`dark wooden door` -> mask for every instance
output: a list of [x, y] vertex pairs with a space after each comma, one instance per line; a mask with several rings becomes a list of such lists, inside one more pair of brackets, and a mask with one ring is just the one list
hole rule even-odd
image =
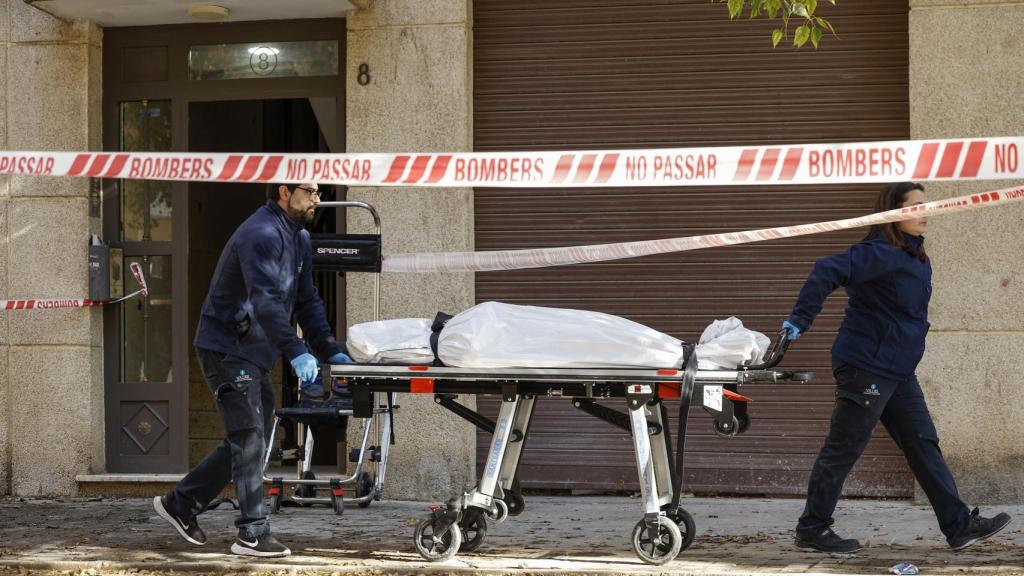
[[[103, 109], [104, 149], [111, 151], [187, 151], [189, 146], [189, 106], [191, 102], [236, 100], [313, 99], [333, 105], [332, 125], [324, 130], [336, 142], [344, 143], [344, 80], [345, 20], [325, 19], [104, 29], [103, 56]], [[123, 250], [125, 262], [139, 261], [150, 281], [151, 297], [104, 309], [104, 350], [107, 470], [111, 472], [184, 472], [189, 465], [189, 379], [192, 335], [189, 293], [189, 184], [124, 180], [103, 182], [103, 232], [105, 239]]]

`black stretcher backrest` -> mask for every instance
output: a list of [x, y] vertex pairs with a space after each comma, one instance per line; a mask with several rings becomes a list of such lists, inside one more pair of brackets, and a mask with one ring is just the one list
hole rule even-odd
[[360, 272], [380, 272], [382, 259], [382, 245], [380, 235], [370, 234], [311, 234], [313, 256], [312, 254], [313, 271]]

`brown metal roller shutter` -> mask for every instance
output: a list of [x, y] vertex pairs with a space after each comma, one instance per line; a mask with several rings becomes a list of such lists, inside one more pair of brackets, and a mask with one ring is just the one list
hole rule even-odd
[[[666, 147], [901, 139], [909, 137], [907, 1], [863, 0], [820, 8], [842, 35], [826, 38], [820, 49], [771, 48], [769, 22], [727, 20], [725, 6], [705, 0], [474, 0], [474, 138], [477, 151]], [[788, 313], [814, 259], [842, 250], [863, 235], [861, 230], [584, 266], [476, 274], [476, 299], [601, 311], [624, 316], [692, 342], [712, 320], [736, 315], [750, 328], [773, 335]], [[813, 187], [539, 189], [477, 189], [475, 198], [476, 248], [482, 250], [563, 246], [651, 239], [812, 222], [868, 212], [877, 187], [832, 185]], [[689, 427], [685, 476], [688, 490], [704, 493], [801, 494], [825, 433], [833, 402], [829, 349], [846, 303], [841, 293], [831, 298], [815, 326], [789, 353], [783, 367], [816, 371], [813, 384], [746, 387], [743, 392], [753, 398], [751, 431], [730, 440], [716, 437], [704, 412], [694, 408]], [[636, 469], [628, 434], [573, 409], [567, 401], [541, 400], [519, 476], [526, 487], [551, 488], [636, 489]], [[879, 430], [848, 482], [847, 495], [911, 496], [913, 479], [894, 444]], [[484, 462], [489, 435], [479, 434], [479, 462]], [[496, 414], [495, 399], [480, 399], [483, 411]]]

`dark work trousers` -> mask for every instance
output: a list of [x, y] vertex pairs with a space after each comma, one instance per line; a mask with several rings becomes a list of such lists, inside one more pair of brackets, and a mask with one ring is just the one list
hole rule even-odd
[[269, 374], [256, 365], [237, 357], [197, 348], [196, 353], [203, 375], [215, 398], [226, 432], [226, 439], [180, 481], [172, 493], [170, 505], [173, 512], [188, 517], [202, 513], [210, 502], [233, 480], [239, 504], [240, 516], [235, 523], [242, 538], [250, 540], [270, 531], [262, 484], [262, 468], [267, 436], [270, 430], [275, 400]]
[[880, 420], [903, 453], [915, 477], [930, 501], [942, 531], [948, 540], [965, 526], [969, 515], [968, 507], [960, 500], [954, 480], [939, 449], [937, 434], [916, 375], [900, 382], [886, 379], [833, 358], [833, 373], [837, 383], [836, 400], [828, 435], [811, 472], [806, 505], [796, 530], [799, 537], [815, 536], [834, 523], [833, 514], [848, 474], [868, 444], [876, 423]]

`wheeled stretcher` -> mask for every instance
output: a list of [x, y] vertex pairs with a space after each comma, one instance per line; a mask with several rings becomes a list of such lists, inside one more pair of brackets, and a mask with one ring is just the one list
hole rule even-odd
[[[749, 427], [748, 398], [738, 393], [738, 387], [751, 382], [801, 381], [810, 379], [813, 374], [775, 370], [789, 343], [783, 331], [771, 345], [762, 364], [729, 370], [698, 370], [692, 345], [685, 344], [684, 360], [680, 369], [492, 368], [461, 368], [425, 366], [331, 365], [331, 377], [345, 380], [353, 394], [353, 415], [367, 417], [375, 411], [375, 393], [434, 394], [435, 402], [493, 435], [481, 478], [474, 489], [449, 500], [446, 506], [436, 507], [415, 529], [414, 544], [420, 556], [433, 562], [451, 559], [459, 550], [472, 551], [483, 545], [489, 519], [497, 524], [524, 511], [525, 503], [515, 475], [526, 443], [536, 400], [540, 397], [568, 397], [576, 408], [632, 433], [643, 504], [643, 515], [632, 531], [632, 548], [643, 562], [659, 565], [670, 561], [693, 542], [696, 527], [690, 514], [680, 506], [686, 425], [690, 403], [696, 401], [713, 417], [714, 431], [723, 436], [733, 436]], [[496, 422], [456, 402], [458, 394], [501, 395], [502, 401]], [[665, 400], [679, 398], [679, 415], [674, 452]], [[627, 411], [620, 412], [598, 401], [613, 398], [625, 398]]]
[[[313, 427], [323, 424], [334, 425], [344, 435], [349, 418], [353, 417], [352, 403], [345, 390], [334, 387], [329, 400], [317, 403], [300, 401], [298, 406], [277, 408], [263, 461], [263, 480], [268, 486], [271, 513], [278, 513], [284, 500], [289, 500], [298, 504], [329, 504], [337, 515], [343, 513], [346, 502], [366, 507], [374, 500], [381, 500], [390, 445], [394, 443], [393, 418], [396, 407], [395, 394], [370, 395], [372, 407], [364, 409], [356, 418], [364, 419], [360, 445], [347, 456], [356, 465], [350, 475], [317, 479], [311, 469], [314, 443]], [[369, 211], [374, 220], [375, 234], [312, 235], [314, 271], [351, 272], [368, 272], [374, 274], [373, 319], [379, 320], [380, 312], [381, 226], [378, 213], [370, 204], [357, 201], [319, 202], [316, 208], [360, 208]], [[274, 449], [278, 427], [284, 422], [297, 426], [297, 446], [288, 450]], [[295, 477], [273, 476], [268, 473], [271, 460], [296, 459], [297, 468]], [[320, 368], [326, 389], [332, 389], [329, 371], [326, 365]], [[355, 494], [346, 496], [345, 486], [354, 489]], [[323, 497], [317, 492], [327, 492]]]

